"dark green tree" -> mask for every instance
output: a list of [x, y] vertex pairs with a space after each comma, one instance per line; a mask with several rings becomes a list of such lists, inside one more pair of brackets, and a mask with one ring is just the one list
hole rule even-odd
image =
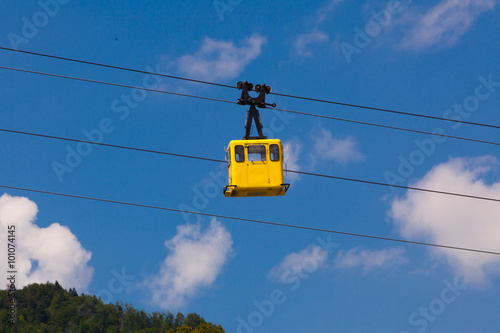
[[7, 290], [0, 290], [0, 332], [10, 333], [14, 332], [59, 333], [69, 332], [82, 333], [86, 332], [105, 333], [135, 332], [148, 333], [180, 332], [185, 333], [224, 333], [222, 327], [206, 322], [202, 317], [195, 313], [191, 313], [186, 316], [179, 312], [175, 317], [171, 312], [154, 312], [150, 314], [142, 310], [138, 310], [128, 303], [124, 304], [120, 302], [113, 304], [106, 304], [100, 299], [95, 296], [87, 295], [78, 295], [74, 288], [67, 291], [57, 282], [53, 284], [47, 282], [46, 284], [32, 284], [16, 292], [16, 305], [17, 323], [13, 326], [9, 321], [9, 298]]

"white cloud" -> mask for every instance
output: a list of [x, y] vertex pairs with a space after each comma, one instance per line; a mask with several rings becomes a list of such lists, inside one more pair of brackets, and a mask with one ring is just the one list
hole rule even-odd
[[285, 256], [283, 260], [271, 269], [268, 274], [268, 277], [281, 283], [285, 282], [287, 276], [296, 275], [300, 271], [305, 271], [310, 273], [323, 265], [327, 256], [327, 252], [318, 245], [308, 245], [306, 248], [299, 252], [293, 252]]
[[317, 24], [319, 24], [325, 20], [334, 10], [337, 6], [340, 3], [345, 0], [330, 0], [326, 5], [317, 10]]
[[311, 57], [313, 54], [311, 50], [311, 45], [316, 44], [321, 44], [329, 41], [330, 39], [329, 35], [323, 31], [318, 29], [321, 23], [327, 19], [334, 11], [338, 4], [345, 0], [328, 0], [326, 4], [318, 9], [315, 16], [313, 20], [315, 28], [310, 31], [306, 33], [300, 34], [296, 37], [293, 43], [294, 51], [295, 52], [294, 56], [302, 58], [305, 57]]
[[[283, 143], [285, 160], [285, 169], [288, 170], [301, 171], [301, 167], [299, 164], [299, 160], [300, 154], [302, 150], [302, 145], [297, 138]], [[300, 179], [300, 174], [291, 172], [286, 175], [288, 182], [292, 183]]]
[[496, 0], [443, 0], [432, 8], [419, 19], [416, 24], [410, 31], [408, 35], [403, 39], [402, 47], [409, 49], [421, 49], [436, 46], [452, 46], [469, 30], [476, 19], [483, 13], [490, 10], [493, 10], [496, 4]]
[[375, 268], [387, 267], [393, 265], [402, 264], [409, 261], [405, 258], [405, 249], [395, 248], [380, 250], [360, 250], [355, 248], [346, 252], [342, 251], [339, 252], [335, 261], [335, 266], [338, 268], [353, 268], [361, 265], [365, 271]]
[[360, 161], [364, 160], [365, 156], [357, 149], [355, 141], [349, 137], [342, 139], [333, 138], [331, 132], [327, 130], [321, 129], [321, 130], [313, 132], [314, 148], [313, 155], [311, 159], [313, 162], [317, 160], [333, 160], [341, 164], [345, 164], [349, 162]]
[[204, 40], [200, 49], [192, 55], [186, 55], [182, 56], [177, 59], [178, 70], [183, 74], [192, 78], [211, 80], [233, 78], [237, 77], [251, 61], [255, 59], [260, 55], [263, 45], [267, 42], [266, 38], [254, 32], [253, 35], [243, 40], [239, 48], [233, 42], [217, 41], [207, 37]]
[[186, 303], [186, 299], [193, 296], [202, 288], [213, 284], [230, 256], [232, 244], [231, 234], [225, 229], [221, 223], [213, 219], [206, 231], [202, 232], [199, 224], [185, 224], [177, 227], [177, 235], [166, 241], [165, 245], [170, 252], [164, 261], [159, 272], [145, 282], [152, 295], [152, 303], [166, 309], [176, 309], [181, 307]]
[[294, 46], [296, 54], [301, 57], [307, 57], [312, 56], [312, 52], [310, 50], [309, 46], [312, 44], [319, 44], [329, 41], [329, 36], [325, 32], [321, 31], [312, 31], [312, 32], [299, 35], [294, 42]]
[[[500, 252], [500, 205], [495, 202], [413, 191], [408, 191], [404, 198], [395, 198], [392, 203], [391, 214], [401, 234], [408, 239], [420, 239], [428, 242]], [[478, 158], [455, 158], [436, 166], [412, 186], [451, 192], [463, 193], [478, 196], [500, 198], [500, 179], [495, 183], [489, 184], [486, 179], [487, 172], [498, 171], [499, 165], [498, 160], [490, 155]], [[448, 262], [455, 271], [458, 277], [464, 278], [465, 282], [480, 286], [486, 285], [493, 274], [500, 272], [500, 258], [496, 256], [455, 250], [439, 249], [434, 249], [435, 259], [446, 258]]]
[[[75, 288], [81, 292], [86, 292], [92, 278], [94, 269], [87, 264], [91, 258], [91, 253], [83, 248], [77, 238], [67, 227], [54, 223], [45, 228], [40, 228], [34, 223], [38, 210], [37, 205], [25, 197], [15, 197], [5, 194], [0, 197], [0, 236], [2, 240], [7, 240], [7, 228], [11, 225], [15, 226], [16, 263], [17, 275], [16, 286], [20, 288], [32, 283], [58, 282], [65, 288]], [[3, 273], [8, 271], [7, 255], [3, 255], [0, 261], [0, 269]], [[8, 246], [4, 244], [4, 249]]]

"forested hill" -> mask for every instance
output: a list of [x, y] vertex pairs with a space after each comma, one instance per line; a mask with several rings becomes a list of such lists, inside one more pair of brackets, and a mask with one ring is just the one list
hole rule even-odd
[[[222, 326], [207, 322], [196, 313], [190, 313], [185, 316], [179, 312], [175, 316], [169, 312], [158, 312], [148, 313], [134, 309], [131, 305], [118, 302], [114, 304], [105, 304], [95, 296], [85, 295], [78, 295], [75, 289], [65, 290], [57, 283], [33, 284], [15, 292], [15, 309], [10, 309], [9, 291], [5, 290], [0, 291], [0, 332], [38, 332], [42, 333], [63, 332], [126, 332], [209, 333], [224, 333]], [[10, 323], [11, 318], [9, 314], [15, 312], [16, 325]]]

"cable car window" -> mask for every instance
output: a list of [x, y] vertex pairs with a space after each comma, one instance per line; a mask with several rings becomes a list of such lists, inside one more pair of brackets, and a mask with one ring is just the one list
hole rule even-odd
[[271, 144], [269, 147], [270, 153], [270, 157], [271, 161], [279, 161], [280, 159], [279, 146], [276, 144]]
[[266, 155], [266, 147], [263, 145], [251, 145], [249, 146], [248, 147], [248, 160], [251, 161], [265, 161], [267, 160]]
[[243, 162], [245, 161], [244, 152], [244, 147], [241, 145], [236, 145], [234, 149], [235, 151], [235, 160], [238, 162]]

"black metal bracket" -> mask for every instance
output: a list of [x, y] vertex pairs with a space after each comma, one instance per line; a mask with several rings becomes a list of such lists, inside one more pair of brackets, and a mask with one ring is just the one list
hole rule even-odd
[[236, 185], [225, 185], [223, 189], [223, 194], [224, 194], [231, 188], [235, 188], [238, 186]]
[[[260, 84], [255, 85], [255, 91], [260, 94], [256, 97], [250, 97], [249, 93], [254, 87], [252, 83], [248, 83], [247, 81], [243, 82], [239, 81], [237, 84], [238, 89], [242, 90], [241, 96], [238, 100], [237, 104], [242, 105], [250, 105], [250, 109], [248, 110], [245, 125], [246, 133], [243, 139], [247, 140], [250, 139], [266, 139], [268, 138], [262, 134], [263, 127], [259, 112], [256, 107], [262, 108], [266, 108], [266, 106], [276, 107], [276, 103], [270, 104], [266, 103], [265, 100], [266, 94], [269, 94], [271, 91], [271, 87], [264, 84], [260, 85]], [[252, 120], [254, 120], [258, 131], [259, 137], [250, 137], [250, 132], [252, 124]]]

